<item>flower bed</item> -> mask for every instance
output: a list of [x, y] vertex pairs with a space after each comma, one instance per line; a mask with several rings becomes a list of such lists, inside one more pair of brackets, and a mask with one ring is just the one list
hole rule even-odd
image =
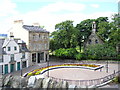
[[97, 70], [103, 67], [104, 66], [93, 64], [62, 64], [60, 65], [54, 65], [47, 67], [36, 69], [26, 74], [25, 76], [30, 76], [42, 74], [49, 70], [57, 69], [62, 68], [82, 68], [86, 69]]

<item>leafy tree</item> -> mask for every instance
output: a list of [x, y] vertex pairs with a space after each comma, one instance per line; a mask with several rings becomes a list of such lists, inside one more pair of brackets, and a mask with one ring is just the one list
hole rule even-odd
[[119, 14], [115, 14], [114, 16], [113, 14], [112, 22], [110, 23], [111, 27], [110, 31], [111, 29], [111, 32], [109, 36], [109, 43], [111, 43], [111, 45], [116, 46], [118, 44], [120, 44], [120, 15]]
[[[55, 31], [51, 34], [52, 38], [52, 40], [50, 42], [55, 45], [52, 45], [52, 47], [50, 47], [51, 49], [55, 50], [61, 48], [73, 48], [77, 46], [75, 45], [78, 45], [77, 39], [78, 33], [78, 31], [75, 27], [74, 29], [73, 22], [73, 21], [68, 20], [63, 22], [62, 22], [55, 25], [55, 27], [56, 31]], [[54, 46], [56, 47], [53, 48], [53, 46]]]
[[107, 59], [116, 58], [117, 53], [114, 47], [111, 46], [107, 44], [100, 45], [102, 44], [97, 44], [95, 45], [89, 45], [86, 49], [84, 53], [88, 56], [89, 59]]

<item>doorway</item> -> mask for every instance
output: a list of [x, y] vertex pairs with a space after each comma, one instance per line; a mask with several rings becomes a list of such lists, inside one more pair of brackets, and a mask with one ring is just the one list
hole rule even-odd
[[6, 64], [4, 69], [5, 69], [4, 75], [5, 74], [9, 73], [8, 72], [8, 64]]
[[15, 70], [15, 64], [11, 64], [10, 67], [10, 72], [14, 72]]

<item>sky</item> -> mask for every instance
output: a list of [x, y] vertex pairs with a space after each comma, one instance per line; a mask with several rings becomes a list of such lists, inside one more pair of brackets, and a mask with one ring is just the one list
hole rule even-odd
[[74, 21], [74, 27], [77, 23], [78, 25], [82, 20], [89, 19], [95, 19], [99, 17], [107, 17], [111, 18], [111, 17], [113, 14], [118, 12], [118, 1], [120, 0], [0, 0], [0, 33], [4, 34], [8, 32], [12, 27], [14, 21], [17, 20], [23, 20], [25, 26], [26, 25], [31, 25], [34, 23], [38, 23], [42, 26], [48, 31], [51, 32], [55, 31], [55, 25], [59, 23], [67, 20], [71, 20]]

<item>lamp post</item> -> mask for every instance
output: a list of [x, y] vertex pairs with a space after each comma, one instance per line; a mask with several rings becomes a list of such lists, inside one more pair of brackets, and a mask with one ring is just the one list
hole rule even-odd
[[49, 76], [49, 60], [47, 58], [47, 62], [48, 72], [48, 78]]
[[22, 56], [21, 58], [21, 78], [22, 76]]
[[107, 58], [106, 69], [107, 74], [108, 72], [108, 60]]
[[[107, 74], [108, 72], [108, 53], [106, 53], [107, 55], [106, 54], [107, 58], [106, 69]], [[107, 47], [105, 48], [108, 48], [108, 44]], [[108, 52], [108, 51], [107, 50], [107, 52]]]

